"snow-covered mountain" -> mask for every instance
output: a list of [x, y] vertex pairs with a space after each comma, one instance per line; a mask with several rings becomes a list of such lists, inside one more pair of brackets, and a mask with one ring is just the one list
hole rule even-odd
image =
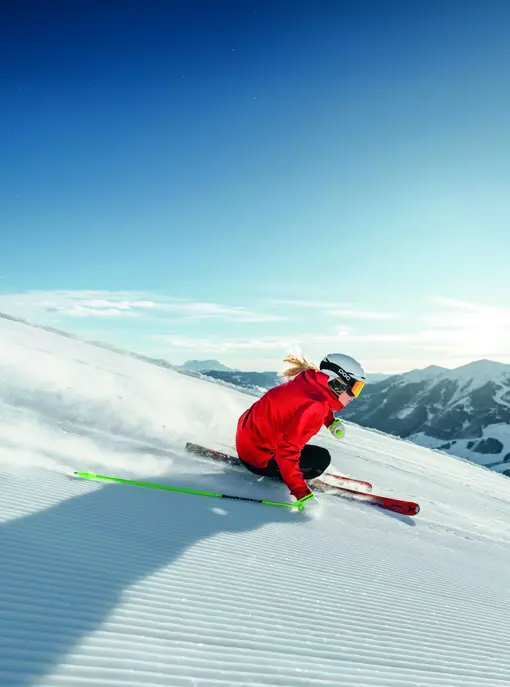
[[368, 385], [359, 399], [342, 412], [342, 416], [366, 427], [370, 427], [408, 439], [421, 445], [442, 450], [510, 475], [510, 366], [489, 360], [481, 360], [453, 369], [448, 369], [435, 366], [390, 377], [380, 382]]
[[235, 386], [240, 387], [256, 394], [261, 395], [267, 390], [282, 383], [283, 379], [279, 377], [277, 372], [257, 372], [226, 370], [203, 370], [203, 375], [213, 379], [222, 381]]
[[181, 366], [174, 366], [180, 370], [190, 372], [196, 372], [198, 373], [208, 371], [225, 371], [223, 372], [231, 371], [231, 368], [227, 367], [217, 360], [213, 359], [209, 359], [205, 360], [188, 360]]
[[421, 512], [414, 520], [331, 495], [321, 496], [317, 510], [301, 512], [251, 503], [76, 479], [73, 470], [84, 470], [205, 491], [277, 500], [289, 499], [285, 486], [228, 471], [184, 452], [185, 441], [231, 448], [238, 416], [254, 401], [252, 396], [126, 355], [18, 322], [0, 320], [0, 684], [6, 687], [223, 687], [251, 685], [255, 687], [506, 687], [510, 683], [508, 570], [510, 566], [510, 480], [465, 461], [347, 423], [347, 438], [338, 442], [324, 429], [316, 441], [331, 450], [336, 471], [373, 482], [375, 492], [406, 497], [420, 502]]
[[252, 395], [260, 396], [268, 389], [280, 384], [283, 380], [279, 377], [277, 372], [265, 372], [245, 371], [229, 368], [216, 360], [191, 360], [180, 366], [172, 366], [172, 368], [178, 371], [191, 376], [202, 379], [210, 379], [224, 384], [228, 386], [239, 387]]

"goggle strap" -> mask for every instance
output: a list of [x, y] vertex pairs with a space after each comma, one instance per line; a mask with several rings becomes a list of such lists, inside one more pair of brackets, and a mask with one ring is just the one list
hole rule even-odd
[[320, 370], [326, 369], [331, 371], [338, 375], [339, 373], [339, 369], [340, 369], [338, 365], [329, 361], [323, 361], [320, 366]]

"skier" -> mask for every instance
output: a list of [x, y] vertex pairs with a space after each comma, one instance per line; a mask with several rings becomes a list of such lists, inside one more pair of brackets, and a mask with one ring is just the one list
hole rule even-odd
[[321, 362], [319, 368], [302, 357], [290, 355], [283, 360], [290, 365], [281, 375], [289, 381], [269, 390], [249, 408], [243, 414], [238, 421], [236, 437], [236, 449], [242, 464], [252, 473], [283, 480], [296, 500], [304, 501], [315, 497], [306, 480], [315, 479], [326, 470], [330, 463], [331, 458], [327, 449], [306, 443], [325, 425], [336, 438], [344, 435], [343, 424], [334, 416], [333, 411], [339, 411], [358, 396], [365, 384], [365, 373], [363, 368], [353, 357], [336, 353], [327, 355]]

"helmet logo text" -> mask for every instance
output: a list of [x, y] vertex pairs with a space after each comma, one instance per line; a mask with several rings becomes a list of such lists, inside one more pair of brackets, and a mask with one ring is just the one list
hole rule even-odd
[[352, 377], [340, 367], [338, 367], [338, 374], [342, 377], [347, 381], [352, 381]]

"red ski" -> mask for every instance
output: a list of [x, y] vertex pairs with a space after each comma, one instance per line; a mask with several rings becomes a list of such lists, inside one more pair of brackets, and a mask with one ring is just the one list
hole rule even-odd
[[[192, 443], [188, 442], [186, 445], [186, 450], [207, 458], [232, 466], [241, 467], [241, 465], [238, 457], [227, 454]], [[362, 480], [358, 480], [337, 474], [326, 472], [322, 477], [333, 482], [335, 488], [343, 488], [347, 490], [355, 489], [360, 493], [366, 493], [371, 492], [372, 488], [371, 483]]]
[[319, 478], [317, 478], [310, 483], [312, 488], [324, 493], [337, 495], [342, 497], [365, 502], [379, 507], [383, 509], [409, 516], [413, 516], [418, 514], [420, 510], [419, 504], [414, 502], [362, 492], [348, 489], [328, 484]]
[[365, 493], [370, 493], [372, 490], [372, 484], [369, 482], [352, 478], [351, 478], [334, 473], [327, 472], [322, 476], [328, 479], [333, 482], [335, 487], [343, 487], [349, 489], [354, 488]]

